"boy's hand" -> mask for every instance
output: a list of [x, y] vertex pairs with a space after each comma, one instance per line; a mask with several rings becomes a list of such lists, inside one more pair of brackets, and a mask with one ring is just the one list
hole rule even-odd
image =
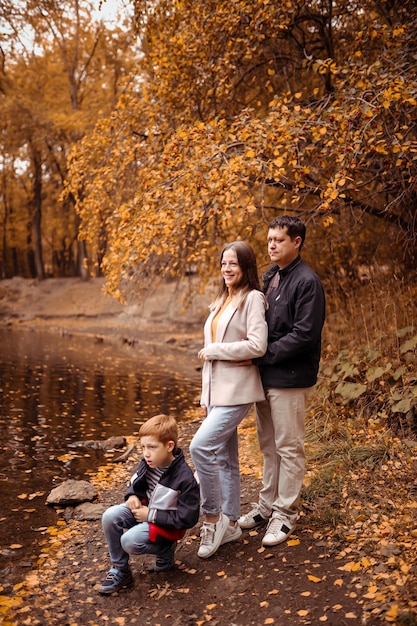
[[130, 495], [128, 499], [125, 501], [125, 505], [133, 512], [134, 510], [139, 508], [141, 507], [141, 503], [139, 498], [135, 495]]
[[125, 502], [126, 506], [130, 509], [134, 517], [137, 522], [143, 522], [147, 521], [148, 511], [148, 507], [141, 504], [139, 498], [135, 495], [131, 495]]
[[145, 522], [147, 521], [148, 511], [148, 507], [142, 505], [138, 508], [134, 509], [132, 509], [132, 513], [135, 518], [136, 522]]

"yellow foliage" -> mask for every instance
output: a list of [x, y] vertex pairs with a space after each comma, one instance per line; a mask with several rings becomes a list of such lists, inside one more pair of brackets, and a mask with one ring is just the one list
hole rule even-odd
[[[322, 58], [298, 58], [295, 50], [287, 49], [287, 57], [299, 62], [297, 79], [282, 89], [279, 73], [269, 61], [255, 64], [266, 53], [264, 40], [275, 41], [277, 32], [292, 32], [295, 7], [292, 3], [269, 4], [267, 20], [264, 3], [244, 2], [232, 3], [221, 0], [213, 11], [207, 3], [195, 3], [183, 20], [181, 2], [172, 12], [161, 2], [143, 19], [138, 3], [137, 12], [145, 48], [140, 68], [147, 80], [130, 82], [110, 117], [102, 117], [93, 133], [75, 148], [71, 156], [68, 190], [75, 197], [82, 222], [82, 234], [93, 248], [98, 249], [105, 233], [106, 249], [103, 263], [108, 289], [120, 298], [132, 297], [155, 286], [155, 281], [194, 270], [204, 281], [215, 268], [220, 245], [229, 239], [249, 239], [258, 251], [263, 251], [266, 222], [284, 207], [300, 207], [308, 215], [315, 215], [328, 230], [328, 238], [346, 208], [381, 213], [381, 206], [370, 207], [368, 197], [382, 197], [385, 189], [396, 189], [390, 203], [401, 213], [403, 207], [395, 201], [407, 194], [409, 171], [414, 165], [402, 144], [409, 143], [408, 152], [415, 146], [415, 138], [408, 134], [406, 143], [396, 139], [397, 127], [390, 122], [397, 118], [412, 125], [415, 79], [401, 50], [411, 36], [406, 26], [381, 30], [376, 22], [368, 31], [365, 14], [359, 19], [363, 27], [350, 43], [340, 40], [340, 62], [326, 56], [324, 45]], [[326, 81], [336, 85], [338, 97], [329, 98], [322, 88]], [[291, 37], [286, 37], [279, 46], [290, 46]], [[255, 23], [263, 25], [260, 30], [249, 27]], [[199, 67], [199, 81], [195, 75], [195, 67]]]

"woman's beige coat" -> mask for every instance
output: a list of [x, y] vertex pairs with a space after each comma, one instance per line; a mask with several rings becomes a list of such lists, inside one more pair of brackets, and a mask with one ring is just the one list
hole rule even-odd
[[225, 310], [218, 320], [215, 342], [212, 337], [212, 320], [218, 309], [214, 310], [209, 316], [204, 327], [204, 334], [205, 346], [202, 352], [207, 359], [203, 367], [201, 404], [207, 407], [212, 406], [230, 406], [250, 403], [264, 400], [265, 398], [258, 367], [252, 364], [244, 365], [237, 365], [233, 362], [242, 361], [265, 355], [267, 347], [267, 325], [265, 319], [265, 299], [263, 293], [253, 289], [238, 308], [231, 303]]

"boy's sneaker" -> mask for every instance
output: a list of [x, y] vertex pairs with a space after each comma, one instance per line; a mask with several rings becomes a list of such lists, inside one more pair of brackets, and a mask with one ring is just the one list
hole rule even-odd
[[258, 504], [254, 504], [253, 508], [248, 513], [244, 515], [239, 518], [238, 523], [241, 528], [247, 529], [251, 529], [261, 525], [265, 524], [268, 520], [262, 516], [260, 512], [260, 508]]
[[229, 524], [227, 528], [223, 538], [220, 545], [222, 545], [226, 543], [235, 541], [239, 540], [242, 535], [242, 531], [240, 527], [236, 521], [233, 526]]
[[267, 529], [266, 533], [262, 540], [262, 544], [268, 546], [274, 546], [279, 544], [285, 541], [288, 537], [295, 529], [295, 525], [290, 525], [290, 523], [279, 518], [272, 518], [269, 523]]
[[219, 519], [216, 523], [211, 523], [203, 522], [200, 533], [201, 539], [200, 546], [198, 552], [198, 556], [202, 558], [207, 558], [213, 555], [221, 545], [229, 524], [229, 519], [221, 512]]
[[154, 566], [147, 571], [162, 572], [170, 570], [174, 566], [175, 560], [175, 552], [177, 544], [175, 540], [168, 549], [158, 554], [156, 557]]
[[98, 588], [98, 592], [102, 594], [111, 594], [118, 591], [123, 588], [127, 587], [133, 584], [133, 577], [130, 568], [126, 570], [120, 570], [112, 567], [109, 571], [105, 579]]

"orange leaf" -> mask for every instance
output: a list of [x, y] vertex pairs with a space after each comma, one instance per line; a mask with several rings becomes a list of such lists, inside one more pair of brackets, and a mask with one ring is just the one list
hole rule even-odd
[[316, 583], [321, 582], [322, 579], [315, 576], [309, 574], [308, 577], [308, 578], [311, 582]]
[[394, 604], [386, 613], [386, 617], [389, 618], [396, 618], [398, 615], [398, 605]]

